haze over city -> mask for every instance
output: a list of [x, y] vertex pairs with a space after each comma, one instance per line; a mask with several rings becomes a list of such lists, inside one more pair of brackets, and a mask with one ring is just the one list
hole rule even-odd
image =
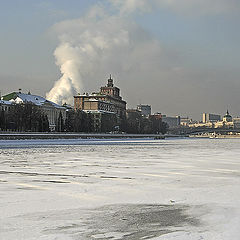
[[123, 98], [127, 100], [129, 108], [134, 107], [139, 103], [152, 105], [153, 111], [159, 111], [169, 115], [189, 116], [200, 120], [202, 112], [211, 112], [224, 114], [227, 107], [234, 116], [240, 116], [239, 97], [240, 80], [239, 60], [239, 46], [240, 34], [238, 30], [240, 3], [236, 0], [217, 0], [211, 1], [201, 0], [183, 1], [175, 0], [127, 0], [49, 1], [14, 0], [1, 2], [1, 21], [2, 37], [0, 41], [1, 56], [0, 89], [3, 94], [22, 88], [25, 92], [29, 90], [33, 93], [45, 96], [49, 99], [58, 103], [73, 103], [73, 94], [93, 91], [105, 83], [110, 73], [113, 74], [114, 82], [120, 87]]

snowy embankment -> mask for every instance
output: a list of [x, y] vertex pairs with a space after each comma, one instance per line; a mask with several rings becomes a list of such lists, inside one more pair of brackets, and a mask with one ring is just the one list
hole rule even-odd
[[176, 135], [172, 135], [152, 134], [136, 134], [116, 133], [29, 133], [19, 133], [13, 132], [15, 133], [10, 132], [12, 133], [0, 133], [0, 140], [7, 140], [28, 139], [92, 139], [90, 138], [97, 139], [105, 139], [110, 138], [108, 139], [123, 138], [150, 138], [163, 139], [166, 137], [181, 137], [183, 136]]

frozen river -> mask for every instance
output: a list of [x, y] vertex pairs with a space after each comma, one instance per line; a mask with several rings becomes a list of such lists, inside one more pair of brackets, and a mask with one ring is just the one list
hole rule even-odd
[[0, 141], [0, 240], [31, 240], [35, 239], [46, 240], [118, 240], [139, 240], [143, 239], [162, 240], [240, 240], [240, 139], [204, 139], [126, 140], [26, 140]]

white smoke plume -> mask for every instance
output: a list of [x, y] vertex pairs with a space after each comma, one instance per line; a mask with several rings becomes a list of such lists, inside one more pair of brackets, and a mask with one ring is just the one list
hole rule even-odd
[[[59, 37], [60, 43], [55, 52], [56, 63], [60, 68], [62, 76], [55, 84], [46, 97], [50, 100], [60, 104], [67, 102], [72, 103], [74, 94], [84, 91], [86, 83], [89, 85], [89, 81], [93, 75], [97, 81], [97, 76], [105, 76], [111, 71], [115, 73], [127, 72], [134, 68], [146, 68], [152, 61], [154, 56], [160, 55], [161, 49], [158, 41], [152, 38], [142, 29], [135, 23], [115, 15], [111, 16], [107, 15], [101, 7], [94, 7], [87, 15], [82, 18], [59, 23], [54, 26], [54, 31], [56, 31]], [[142, 64], [146, 62], [148, 64]]]
[[[181, 13], [195, 14], [202, 13], [214, 14], [227, 12], [239, 9], [240, 4], [238, 0], [174, 0], [109, 0], [118, 10], [119, 14], [113, 15], [106, 14], [103, 7], [99, 6], [93, 7], [83, 18], [61, 22], [52, 27], [59, 37], [60, 43], [54, 53], [56, 60], [56, 64], [59, 66], [62, 76], [54, 85], [50, 92], [46, 94], [47, 99], [51, 100], [60, 104], [65, 102], [72, 103], [74, 94], [84, 91], [84, 87], [93, 75], [96, 81], [96, 76], [101, 77], [111, 72], [117, 73], [126, 72], [131, 69], [136, 68], [136, 65], [141, 66], [143, 73], [145, 67], [145, 73], [153, 72], [159, 69], [159, 62], [163, 58], [159, 42], [155, 40], [135, 23], [129, 20], [128, 16], [130, 16], [132, 12], [149, 10], [156, 7], [165, 7]], [[149, 62], [154, 63], [149, 69]], [[88, 87], [92, 84], [88, 82]]]
[[[190, 111], [196, 115], [204, 111], [222, 111], [222, 107], [227, 101], [234, 105], [232, 88], [238, 89], [239, 83], [239, 74], [235, 72], [229, 73], [227, 66], [223, 65], [217, 71], [213, 71], [198, 61], [199, 54], [202, 50], [194, 49], [197, 59], [192, 54], [192, 48], [180, 44], [175, 47], [169, 46], [159, 40], [139, 26], [131, 17], [131, 12], [142, 11], [157, 7], [166, 7], [176, 12], [183, 13], [187, 12], [193, 14], [197, 13], [205, 14], [226, 13], [232, 11], [239, 11], [238, 4], [236, 0], [149, 0], [109, 0], [118, 10], [115, 15], [107, 14], [103, 7], [95, 6], [84, 16], [79, 19], [64, 21], [55, 25], [53, 29], [59, 38], [59, 44], [55, 51], [56, 64], [60, 67], [62, 75], [47, 95], [48, 99], [60, 104], [67, 102], [72, 104], [74, 94], [97, 89], [105, 83], [108, 74], [112, 73], [116, 84], [122, 89], [122, 95], [128, 102], [128, 107], [135, 107], [138, 103], [151, 104], [156, 111], [168, 110], [168, 114], [186, 114]], [[166, 24], [158, 22], [159, 28], [164, 28]], [[237, 100], [239, 95], [237, 91], [234, 95]], [[215, 86], [221, 86], [217, 92]], [[216, 93], [213, 100], [213, 93]]]

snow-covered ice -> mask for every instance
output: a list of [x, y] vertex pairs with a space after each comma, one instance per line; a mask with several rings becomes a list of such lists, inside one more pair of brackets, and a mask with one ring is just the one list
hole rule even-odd
[[78, 239], [83, 240], [94, 239], [116, 239], [137, 240], [141, 239], [164, 240], [188, 240], [192, 239], [221, 240], [240, 240], [240, 139], [170, 139], [162, 140], [140, 139], [95, 140], [91, 139], [83, 140], [22, 140], [0, 141], [0, 240], [22, 239], [59, 240]]

